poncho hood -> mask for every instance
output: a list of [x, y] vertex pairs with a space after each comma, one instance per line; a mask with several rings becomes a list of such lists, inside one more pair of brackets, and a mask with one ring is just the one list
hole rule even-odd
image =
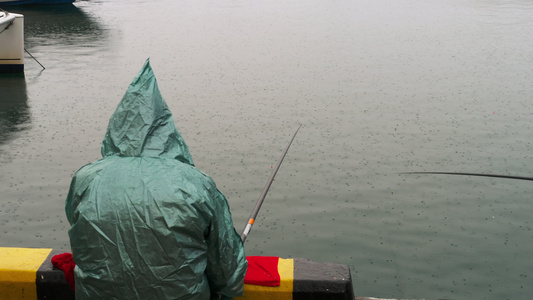
[[192, 158], [185, 142], [175, 125], [172, 114], [162, 97], [148, 58], [143, 67], [131, 83], [117, 108], [110, 119], [105, 137], [102, 143], [101, 152], [104, 157], [116, 155], [127, 157], [159, 157], [176, 159], [184, 163], [194, 166]]

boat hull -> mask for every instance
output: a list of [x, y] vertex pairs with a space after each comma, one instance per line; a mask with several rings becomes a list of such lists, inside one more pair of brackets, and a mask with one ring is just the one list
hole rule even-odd
[[24, 71], [24, 19], [23, 15], [10, 13], [3, 11], [0, 14], [0, 73], [20, 73]]
[[76, 0], [0, 0], [0, 5], [32, 5], [51, 4], [70, 4], [74, 2]]

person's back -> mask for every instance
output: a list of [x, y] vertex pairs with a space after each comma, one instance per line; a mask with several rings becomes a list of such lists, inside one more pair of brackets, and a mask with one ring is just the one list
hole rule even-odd
[[69, 233], [75, 263], [76, 299], [208, 299], [213, 291], [230, 297], [242, 294], [246, 263], [242, 242], [234, 229], [227, 201], [217, 188], [211, 178], [195, 168], [187, 147], [174, 125], [171, 114], [160, 95], [148, 61], [130, 87], [111, 119], [102, 147], [103, 158], [80, 169], [74, 176], [66, 204], [67, 217], [72, 226]]

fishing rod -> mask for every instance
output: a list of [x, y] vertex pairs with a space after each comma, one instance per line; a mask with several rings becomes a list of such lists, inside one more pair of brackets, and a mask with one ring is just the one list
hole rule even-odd
[[524, 180], [533, 181], [533, 177], [514, 176], [506, 175], [491, 174], [473, 173], [450, 172], [449, 172], [406, 172], [400, 174], [427, 174], [448, 175], [453, 175], [474, 176], [480, 176], [485, 177], [502, 178], [511, 179]]
[[263, 202], [273, 181], [276, 174], [279, 169], [281, 164], [291, 145], [293, 141], [301, 126], [301, 124], [297, 129], [289, 143], [287, 147], [278, 161], [261, 194], [252, 212], [241, 236], [242, 243], [244, 243], [254, 223]]

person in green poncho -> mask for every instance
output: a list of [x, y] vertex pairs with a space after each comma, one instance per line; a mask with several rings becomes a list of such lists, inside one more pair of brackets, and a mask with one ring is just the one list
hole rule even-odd
[[111, 118], [101, 149], [103, 158], [82, 167], [73, 177], [66, 203], [66, 215], [71, 225], [69, 235], [73, 258], [76, 264], [75, 272], [76, 300], [92, 299], [209, 299], [213, 295], [220, 295], [224, 298], [242, 295], [247, 264], [242, 241], [234, 228], [227, 200], [209, 176], [195, 168], [187, 146], [174, 124], [172, 115], [160, 93], [148, 59], [142, 69], [132, 82], [122, 100]]

